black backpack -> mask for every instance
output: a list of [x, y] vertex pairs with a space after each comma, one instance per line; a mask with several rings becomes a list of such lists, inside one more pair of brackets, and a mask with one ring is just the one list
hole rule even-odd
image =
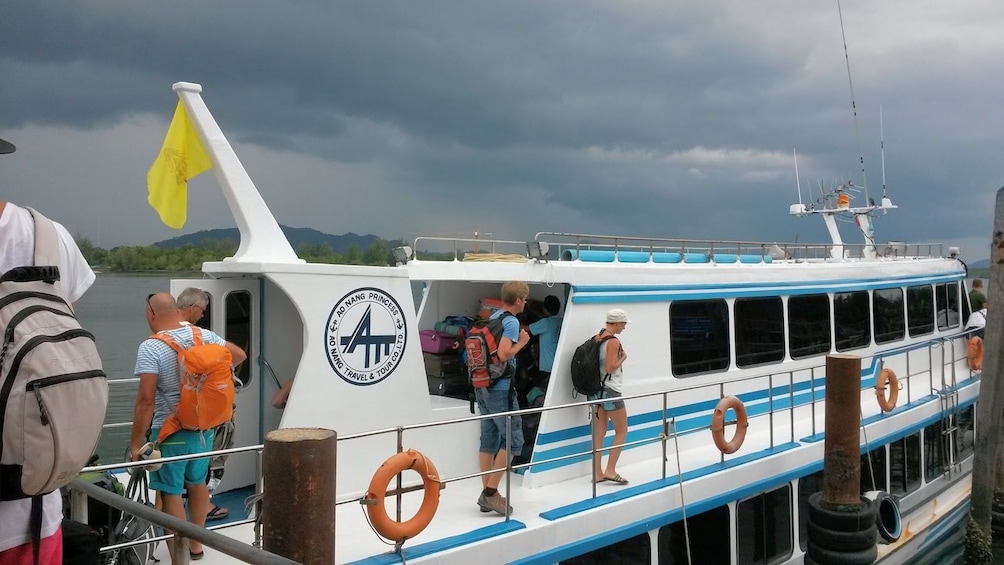
[[574, 350], [570, 371], [574, 392], [588, 396], [600, 393], [603, 389], [603, 385], [610, 374], [600, 375], [600, 346], [608, 340], [615, 337], [611, 334], [606, 334], [598, 341], [592, 336]]

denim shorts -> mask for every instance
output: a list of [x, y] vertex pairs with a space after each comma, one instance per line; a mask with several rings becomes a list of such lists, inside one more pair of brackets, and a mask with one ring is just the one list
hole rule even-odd
[[592, 401], [603, 399], [611, 399], [598, 405], [607, 412], [609, 412], [624, 409], [625, 405], [623, 401], [618, 399], [622, 396], [620, 393], [604, 386], [604, 389], [599, 393], [593, 395], [589, 395], [587, 398]]
[[[209, 466], [209, 457], [198, 459], [165, 463], [156, 471], [150, 472], [150, 489], [169, 495], [181, 495], [186, 485], [191, 484], [205, 484]], [[203, 432], [180, 430], [167, 438], [160, 446], [161, 456], [165, 457], [194, 454], [211, 451], [213, 446], [214, 434], [212, 430]], [[158, 429], [153, 429], [150, 437], [156, 437]]]
[[[496, 414], [519, 409], [514, 390], [507, 386], [497, 388], [475, 388], [475, 397], [481, 414]], [[506, 449], [506, 417], [501, 417], [482, 419], [480, 423], [480, 452], [495, 454], [501, 449]], [[524, 441], [522, 428], [521, 417], [512, 415], [509, 433], [509, 454], [520, 454]]]

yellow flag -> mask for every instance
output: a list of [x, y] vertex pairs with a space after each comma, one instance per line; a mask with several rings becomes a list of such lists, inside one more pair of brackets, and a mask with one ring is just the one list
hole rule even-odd
[[187, 181], [211, 168], [211, 162], [204, 150], [181, 102], [179, 102], [161, 150], [148, 172], [148, 202], [158, 213], [164, 224], [179, 230], [187, 220]]

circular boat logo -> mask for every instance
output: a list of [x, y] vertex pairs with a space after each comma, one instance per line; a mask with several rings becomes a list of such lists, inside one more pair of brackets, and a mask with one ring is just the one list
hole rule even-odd
[[357, 385], [371, 385], [380, 382], [393, 372], [403, 357], [407, 336], [407, 329], [403, 312], [397, 300], [379, 288], [363, 287], [348, 293], [337, 302], [330, 313], [325, 330], [325, 346], [328, 360], [333, 370], [346, 382]]

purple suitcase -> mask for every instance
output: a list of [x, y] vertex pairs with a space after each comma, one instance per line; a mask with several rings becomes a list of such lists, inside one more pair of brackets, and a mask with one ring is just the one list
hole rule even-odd
[[431, 329], [420, 330], [420, 339], [422, 351], [426, 353], [443, 353], [451, 351], [456, 351], [460, 344], [460, 340], [455, 336]]

